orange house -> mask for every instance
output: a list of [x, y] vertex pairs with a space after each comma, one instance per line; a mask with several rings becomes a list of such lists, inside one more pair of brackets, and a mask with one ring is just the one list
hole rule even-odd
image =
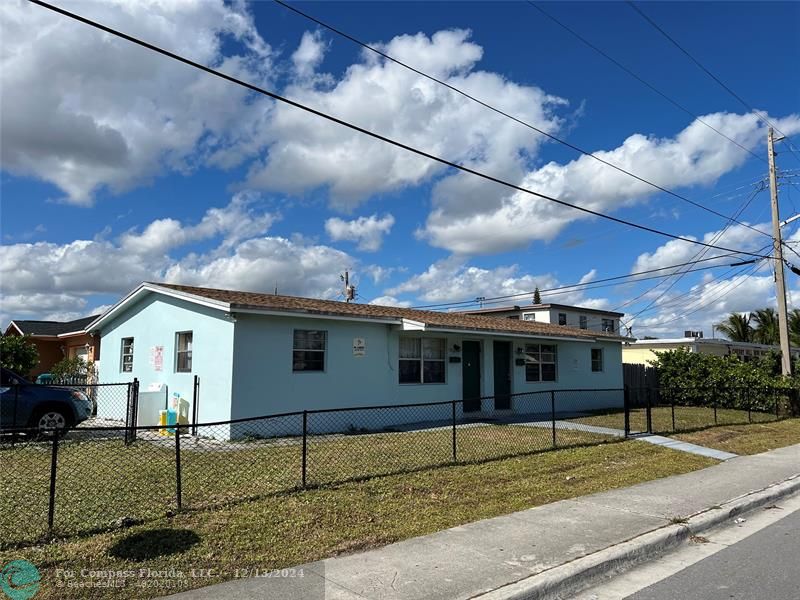
[[18, 320], [12, 321], [6, 330], [4, 335], [29, 335], [33, 344], [37, 347], [39, 354], [39, 364], [30, 372], [29, 377], [34, 378], [40, 374], [49, 372], [55, 364], [66, 358], [80, 357], [88, 362], [98, 362], [100, 358], [100, 336], [89, 336], [85, 328], [100, 315], [96, 315], [72, 321], [66, 322], [26, 320]]

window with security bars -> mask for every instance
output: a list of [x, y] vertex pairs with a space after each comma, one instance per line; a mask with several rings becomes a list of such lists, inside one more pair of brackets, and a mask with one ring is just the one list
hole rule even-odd
[[186, 332], [180, 332], [176, 333], [176, 372], [192, 372], [192, 346], [193, 334], [190, 330]]
[[446, 343], [445, 339], [438, 338], [401, 337], [399, 353], [399, 384], [424, 384], [445, 383], [445, 349]]
[[592, 372], [603, 372], [603, 350], [598, 348], [592, 348], [591, 351], [591, 368]]
[[603, 332], [615, 332], [615, 326], [614, 319], [603, 318], [601, 321], [601, 327]]
[[293, 345], [293, 364], [292, 368], [294, 372], [321, 372], [325, 370], [325, 357], [327, 338], [327, 331], [323, 330], [294, 330]]
[[579, 317], [579, 325], [580, 329], [587, 329], [588, 327], [588, 320], [587, 316], [583, 315], [582, 315], [580, 316]]
[[557, 349], [555, 345], [537, 344], [525, 344], [525, 367], [526, 381], [531, 382], [541, 382], [556, 381], [557, 371]]
[[128, 338], [122, 338], [121, 343], [121, 347], [120, 368], [121, 372], [132, 372], [133, 368], [133, 360], [134, 340], [133, 336]]

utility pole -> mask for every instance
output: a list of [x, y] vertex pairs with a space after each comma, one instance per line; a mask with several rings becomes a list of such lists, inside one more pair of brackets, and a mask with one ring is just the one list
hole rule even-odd
[[768, 150], [771, 205], [773, 231], [774, 263], [774, 272], [778, 309], [779, 331], [782, 361], [782, 374], [789, 377], [792, 372], [792, 367], [789, 338], [785, 283], [781, 233], [776, 175], [773, 127], [768, 127]]

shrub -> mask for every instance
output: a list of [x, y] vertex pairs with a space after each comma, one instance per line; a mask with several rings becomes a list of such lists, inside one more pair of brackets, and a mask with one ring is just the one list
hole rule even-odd
[[30, 372], [39, 362], [38, 348], [32, 343], [30, 336], [17, 336], [10, 335], [0, 337], [0, 364], [4, 367], [26, 378]]

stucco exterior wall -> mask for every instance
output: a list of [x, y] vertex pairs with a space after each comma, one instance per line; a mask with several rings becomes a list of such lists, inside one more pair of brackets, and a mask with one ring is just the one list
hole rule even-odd
[[[550, 390], [595, 389], [623, 389], [620, 342], [588, 342], [554, 341], [486, 335], [465, 335], [458, 333], [402, 332], [395, 325], [237, 313], [234, 340], [233, 389], [232, 418], [245, 418], [261, 415], [319, 409], [462, 400], [462, 362], [446, 362], [446, 379], [444, 384], [400, 384], [398, 373], [399, 338], [404, 335], [446, 338], [447, 357], [461, 357], [461, 351], [454, 351], [454, 344], [463, 347], [464, 340], [475, 340], [481, 343], [481, 392], [485, 397], [494, 395], [493, 340], [511, 342], [512, 354], [512, 394]], [[331, 413], [324, 416], [314, 416], [310, 424], [315, 429], [386, 426], [397, 423], [451, 418], [451, 406], [437, 408], [421, 408], [376, 412]], [[322, 329], [328, 332], [325, 372], [292, 372], [292, 349], [294, 329]], [[554, 382], [525, 382], [525, 367], [513, 365], [526, 341], [557, 344], [558, 350], [558, 380]], [[617, 393], [573, 395], [568, 408], [566, 394], [558, 396], [565, 400], [563, 410], [602, 408], [622, 405], [622, 392]], [[549, 400], [542, 397], [536, 400], [512, 398], [511, 412], [538, 412], [540, 406], [549, 409]], [[604, 352], [604, 371], [597, 373], [591, 371], [591, 348], [602, 348]], [[353, 338], [363, 338], [366, 342], [366, 356], [353, 356]], [[495, 414], [492, 400], [484, 400], [478, 416]], [[278, 424], [254, 423], [254, 431]], [[296, 426], [298, 419], [289, 419]], [[575, 404], [580, 396], [581, 406]]]
[[[220, 311], [162, 295], [150, 294], [102, 326], [101, 334], [103, 358], [100, 364], [100, 380], [105, 383], [131, 381], [138, 377], [141, 392], [146, 392], [150, 385], [156, 383], [166, 384], [169, 398], [176, 392], [189, 403], [189, 416], [192, 414], [193, 377], [196, 373], [200, 378], [199, 422], [228, 420], [232, 417], [230, 409], [234, 323]], [[192, 373], [176, 373], [175, 351], [176, 332], [193, 331]], [[122, 338], [134, 337], [133, 372], [122, 372], [121, 367], [121, 350]], [[163, 363], [161, 371], [157, 371], [152, 361], [152, 348], [163, 346]], [[103, 416], [102, 407], [98, 406], [98, 416]]]

